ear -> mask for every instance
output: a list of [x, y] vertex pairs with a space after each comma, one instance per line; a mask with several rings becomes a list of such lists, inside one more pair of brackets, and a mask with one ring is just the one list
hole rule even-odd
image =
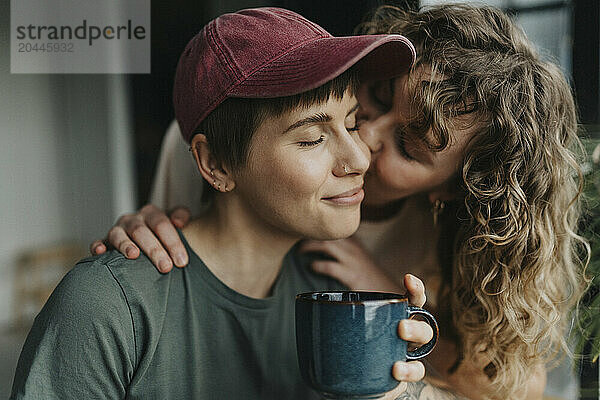
[[428, 193], [428, 199], [430, 204], [434, 204], [436, 200], [444, 202], [448, 202], [454, 200], [457, 196], [456, 189], [456, 183], [454, 179], [452, 179], [445, 183], [434, 189]]
[[192, 139], [190, 151], [191, 150], [199, 170], [203, 178], [216, 190], [223, 192], [228, 192], [234, 189], [235, 185], [235, 182], [231, 175], [230, 171], [217, 161], [212, 153], [206, 136], [202, 134], [196, 134]]

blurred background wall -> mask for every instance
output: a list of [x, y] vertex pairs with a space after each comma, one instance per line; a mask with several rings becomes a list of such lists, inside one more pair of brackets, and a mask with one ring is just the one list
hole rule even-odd
[[[275, 5], [292, 9], [319, 23], [335, 34], [349, 34], [367, 11], [384, 2], [379, 0], [264, 0], [153, 1], [151, 37], [152, 50], [151, 75], [30, 75], [10, 74], [9, 43], [9, 0], [0, 0], [0, 134], [3, 140], [0, 146], [0, 349], [0, 399], [8, 396], [17, 357], [29, 325], [39, 306], [19, 300], [22, 285], [35, 279], [53, 284], [75, 260], [86, 253], [88, 244], [94, 239], [103, 237], [118, 215], [134, 210], [147, 201], [162, 137], [173, 116], [171, 102], [172, 80], [178, 57], [188, 40], [209, 20], [222, 13], [248, 7]], [[599, 1], [595, 0], [485, 0], [512, 13], [544, 54], [557, 60], [576, 88], [582, 119], [593, 131], [599, 122], [600, 105]], [[386, 3], [415, 5], [419, 0], [406, 0]], [[38, 272], [39, 268], [50, 266], [54, 272]], [[437, 4], [440, 0], [422, 0], [421, 4]], [[45, 293], [35, 293], [37, 299]]]

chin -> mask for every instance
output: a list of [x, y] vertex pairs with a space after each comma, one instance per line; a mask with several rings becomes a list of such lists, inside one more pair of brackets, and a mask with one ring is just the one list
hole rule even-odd
[[328, 223], [324, 221], [323, 224], [323, 228], [327, 228], [327, 232], [322, 232], [319, 238], [314, 238], [320, 240], [334, 240], [347, 238], [351, 236], [355, 233], [358, 228], [360, 221], [360, 214], [357, 212], [357, 216], [350, 219], [345, 220], [341, 219], [335, 220]]

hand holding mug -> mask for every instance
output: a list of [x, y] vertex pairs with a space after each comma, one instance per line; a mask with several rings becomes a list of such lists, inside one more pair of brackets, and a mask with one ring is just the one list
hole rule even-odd
[[[326, 398], [343, 399], [379, 398], [399, 384], [392, 376], [392, 367], [396, 361], [416, 360], [425, 357], [434, 348], [438, 335], [437, 323], [430, 313], [418, 307], [408, 305], [408, 300], [405, 296], [390, 293], [352, 291], [316, 292], [300, 294], [296, 299], [296, 323], [298, 355], [301, 373], [307, 383]], [[435, 335], [428, 343], [412, 351], [407, 351], [407, 342], [398, 337], [398, 321], [410, 318], [415, 315], [421, 315], [433, 329]]]

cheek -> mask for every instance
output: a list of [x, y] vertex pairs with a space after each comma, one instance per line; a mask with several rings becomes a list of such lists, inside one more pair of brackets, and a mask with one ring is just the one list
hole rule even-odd
[[376, 173], [379, 180], [384, 187], [381, 189], [390, 190], [403, 190], [414, 185], [418, 180], [418, 173], [412, 165], [401, 157], [388, 151], [381, 154], [376, 161], [374, 167]]
[[420, 164], [407, 161], [399, 155], [382, 153], [375, 161], [373, 165], [372, 172], [375, 176], [371, 182], [367, 181], [369, 202], [375, 203], [392, 201], [426, 191], [435, 186], [436, 177], [432, 170]]
[[319, 198], [321, 187], [326, 178], [326, 174], [325, 169], [320, 167], [319, 163], [313, 159], [306, 157], [297, 157], [291, 152], [285, 152], [282, 154], [274, 154], [267, 156], [263, 156], [261, 164], [261, 170], [255, 170], [254, 176], [260, 181], [260, 186], [266, 188], [264, 194], [281, 202], [287, 204], [294, 204], [303, 199], [314, 198]]

